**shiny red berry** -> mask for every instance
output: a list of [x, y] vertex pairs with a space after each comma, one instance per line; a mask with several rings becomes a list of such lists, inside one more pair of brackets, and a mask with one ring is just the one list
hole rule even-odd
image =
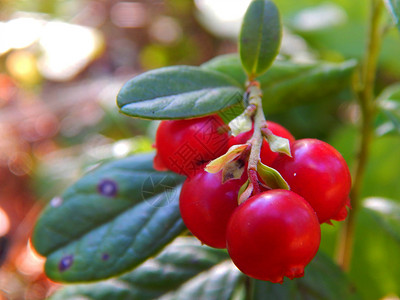
[[223, 184], [221, 182], [222, 177], [221, 173], [212, 174], [205, 171], [201, 171], [192, 177], [186, 179], [183, 185], [180, 196], [180, 208], [182, 219], [189, 230], [203, 243], [209, 246], [217, 248], [226, 248], [226, 227], [230, 217], [237, 206], [238, 191], [248, 176], [244, 173], [241, 179], [231, 180]]
[[248, 199], [236, 209], [232, 215], [227, 228], [227, 245], [228, 251], [235, 265], [244, 273], [253, 278], [274, 282], [282, 282], [284, 276], [291, 278], [303, 276], [305, 266], [310, 262], [317, 252], [320, 242], [320, 226], [315, 213], [311, 207], [302, 197], [291, 191], [277, 189], [258, 194]]
[[330, 222], [330, 219], [343, 219], [346, 215], [346, 207], [348, 203], [348, 197], [351, 186], [351, 176], [347, 164], [339, 152], [330, 145], [322, 141], [314, 139], [303, 139], [292, 142], [291, 149], [292, 157], [281, 155], [273, 162], [272, 167], [279, 171], [288, 184], [293, 192], [297, 193], [306, 199], [317, 213], [320, 223]]
[[[346, 204], [330, 219], [337, 221], [341, 221], [345, 220], [348, 214], [348, 209], [350, 209], [351, 208], [350, 199], [349, 197], [346, 201]], [[326, 222], [330, 223], [329, 221]]]
[[219, 116], [214, 115], [200, 118], [185, 120], [170, 120], [161, 122], [156, 133], [155, 144], [157, 151], [154, 161], [154, 168], [161, 171], [168, 169], [183, 175], [191, 176], [203, 168], [204, 163], [216, 158], [223, 154], [227, 151], [229, 137], [226, 125]]
[[[267, 128], [272, 131], [272, 133], [276, 135], [288, 139], [291, 143], [295, 140], [292, 134], [285, 128], [279, 124], [271, 121], [267, 121]], [[277, 158], [279, 154], [275, 152], [271, 151], [267, 141], [264, 139], [261, 150], [260, 155], [261, 160], [264, 164], [269, 165]], [[253, 135], [253, 129], [246, 132], [241, 133], [235, 137], [231, 137], [229, 141], [229, 148], [233, 145], [246, 143]]]

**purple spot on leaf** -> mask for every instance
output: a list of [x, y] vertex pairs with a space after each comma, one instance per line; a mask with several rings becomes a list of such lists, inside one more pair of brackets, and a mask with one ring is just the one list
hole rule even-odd
[[108, 253], [104, 253], [103, 255], [102, 253], [102, 260], [108, 260], [110, 256]]
[[62, 272], [68, 269], [72, 266], [74, 259], [73, 255], [68, 255], [64, 257], [60, 260], [60, 261], [58, 266], [60, 271]]
[[98, 184], [97, 189], [100, 194], [107, 197], [114, 197], [117, 195], [118, 189], [117, 183], [115, 181], [108, 179], [104, 179]]
[[55, 197], [50, 201], [50, 205], [53, 207], [58, 207], [63, 203], [63, 199], [60, 197]]
[[200, 261], [198, 259], [194, 258], [192, 259], [191, 260], [191, 264], [196, 264]]

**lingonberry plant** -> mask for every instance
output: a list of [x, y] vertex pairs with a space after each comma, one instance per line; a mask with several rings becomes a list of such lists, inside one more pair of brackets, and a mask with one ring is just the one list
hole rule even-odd
[[[383, 26], [380, 18], [383, 5], [382, 0], [371, 0], [371, 16], [365, 60], [358, 73], [355, 62], [298, 64], [285, 58], [277, 59], [281, 41], [282, 29], [281, 18], [277, 7], [271, 0], [253, 0], [245, 13], [239, 39], [239, 55], [227, 55], [215, 58], [199, 67], [187, 66], [172, 66], [150, 71], [133, 78], [124, 85], [117, 96], [119, 110], [128, 116], [161, 121], [155, 137], [155, 153], [136, 155], [104, 164], [85, 175], [61, 196], [52, 200], [37, 223], [33, 236], [33, 243], [38, 252], [46, 257], [46, 273], [53, 280], [63, 282], [104, 281], [66, 287], [52, 297], [62, 299], [80, 296], [98, 299], [356, 299], [367, 294], [360, 291], [356, 276], [344, 273], [350, 268], [357, 215], [362, 207], [361, 190], [373, 136], [373, 121], [377, 111], [396, 121], [393, 99], [399, 99], [399, 87], [391, 87], [374, 101], [374, 82]], [[300, 105], [314, 99], [326, 98], [346, 89], [350, 82], [356, 82], [354, 89], [361, 117], [359, 150], [352, 179], [346, 162], [338, 150], [326, 142], [310, 137], [297, 139], [283, 126], [265, 118], [276, 112], [287, 114], [291, 106]], [[400, 207], [386, 200], [369, 199], [369, 211], [398, 239], [398, 219], [388, 213], [400, 211]], [[319, 247], [331, 225], [341, 226], [336, 263]], [[400, 6], [399, 1], [389, 0], [386, 5], [398, 23]]]

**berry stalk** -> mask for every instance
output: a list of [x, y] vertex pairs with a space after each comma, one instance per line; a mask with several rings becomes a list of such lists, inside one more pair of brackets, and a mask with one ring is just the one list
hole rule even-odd
[[253, 135], [251, 139], [251, 150], [248, 162], [248, 175], [249, 179], [253, 186], [253, 190], [254, 194], [258, 194], [260, 192], [260, 188], [258, 183], [257, 168], [258, 163], [260, 160], [260, 153], [263, 140], [261, 129], [265, 126], [266, 120], [263, 112], [262, 105], [262, 93], [258, 81], [251, 81], [248, 86], [249, 98], [249, 105], [256, 107], [254, 118], [254, 130]]

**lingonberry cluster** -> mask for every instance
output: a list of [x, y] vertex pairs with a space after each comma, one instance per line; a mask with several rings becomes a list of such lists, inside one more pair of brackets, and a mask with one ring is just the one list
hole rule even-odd
[[[271, 151], [268, 142], [264, 139], [261, 147], [260, 158], [261, 162], [277, 170], [291, 189], [271, 189], [259, 176], [260, 192], [254, 193], [242, 203], [238, 205], [238, 199], [248, 179], [248, 173], [244, 172], [232, 179], [221, 173], [210, 173], [204, 170], [205, 164], [223, 154], [232, 146], [250, 143], [253, 133], [253, 129], [235, 136], [230, 136], [226, 126], [217, 115], [194, 119], [162, 121], [157, 132], [155, 145], [158, 150], [153, 164], [157, 170], [170, 170], [188, 176], [182, 187], [180, 198], [180, 209], [183, 220], [189, 230], [204, 244], [217, 248], [227, 248], [234, 263], [242, 272], [254, 278], [274, 282], [282, 282], [284, 275], [290, 279], [303, 276], [305, 267], [317, 253], [321, 236], [320, 224], [334, 220], [343, 220], [347, 215], [347, 207], [350, 206], [348, 195], [350, 190], [351, 178], [347, 165], [340, 153], [327, 143], [314, 139], [305, 139], [295, 140], [289, 131], [277, 123], [266, 121], [266, 128], [275, 135], [285, 138], [290, 142], [291, 156]], [[243, 151], [242, 155], [235, 157], [237, 169], [246, 169], [248, 152]]]

